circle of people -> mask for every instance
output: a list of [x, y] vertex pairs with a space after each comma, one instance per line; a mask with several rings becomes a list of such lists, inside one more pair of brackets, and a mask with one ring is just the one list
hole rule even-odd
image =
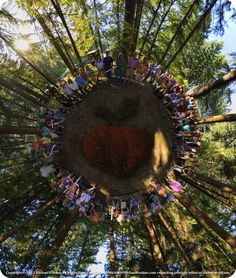
[[[48, 106], [34, 110], [39, 122], [41, 137], [33, 141], [29, 149], [32, 159], [42, 158], [44, 164], [40, 169], [40, 175], [48, 181], [52, 192], [59, 194], [59, 198], [65, 207], [72, 211], [77, 210], [79, 215], [89, 218], [93, 222], [99, 222], [104, 221], [108, 218], [117, 220], [120, 225], [134, 221], [141, 221], [141, 209], [144, 205], [148, 210], [148, 216], [159, 212], [167, 207], [169, 203], [175, 201], [175, 192], [181, 193], [184, 189], [183, 185], [175, 180], [175, 174], [188, 174], [189, 168], [197, 159], [197, 151], [200, 146], [200, 138], [202, 131], [196, 124], [197, 115], [193, 98], [184, 93], [183, 88], [161, 65], [156, 65], [145, 58], [140, 62], [136, 52], [129, 56], [128, 65], [122, 53], [118, 54], [113, 76], [113, 58], [106, 51], [106, 57], [102, 59], [98, 52], [90, 65], [82, 66], [73, 73], [74, 80], [70, 78], [60, 80], [60, 90], [54, 86], [48, 85], [45, 93], [49, 98]], [[160, 185], [154, 177], [148, 186], [141, 194], [107, 198], [95, 183], [90, 181], [80, 174], [70, 172], [62, 167], [62, 162], [59, 154], [63, 147], [63, 123], [65, 119], [65, 112], [69, 113], [77, 103], [82, 101], [84, 97], [98, 80], [105, 77], [110, 81], [115, 76], [116, 81], [122, 84], [133, 82], [137, 84], [148, 82], [153, 88], [154, 95], [160, 99], [166, 107], [172, 120], [175, 133], [175, 142], [173, 146], [173, 161], [164, 180]]]

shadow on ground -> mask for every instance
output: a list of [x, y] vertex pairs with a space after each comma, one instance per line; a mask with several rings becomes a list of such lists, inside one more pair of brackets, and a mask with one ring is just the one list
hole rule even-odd
[[[152, 90], [149, 86], [145, 86], [129, 84], [122, 86], [112, 83], [104, 82], [96, 85], [90, 94], [78, 106], [75, 111], [66, 115], [64, 134], [64, 148], [65, 166], [70, 170], [81, 174], [87, 178], [94, 181], [106, 191], [108, 195], [120, 195], [127, 194], [141, 190], [146, 186], [148, 186], [149, 180], [156, 176], [158, 181], [162, 181], [170, 164], [173, 140], [172, 138], [173, 134], [172, 127], [167, 111], [163, 104], [153, 95]], [[132, 175], [125, 177], [118, 177], [102, 169], [91, 164], [85, 157], [83, 153], [82, 142], [84, 135], [92, 128], [102, 125], [108, 124], [105, 119], [96, 116], [95, 110], [99, 105], [109, 109], [113, 113], [118, 110], [120, 105], [127, 97], [135, 99], [139, 99], [138, 109], [134, 115], [121, 122], [116, 126], [126, 126], [135, 127], [147, 131], [151, 138], [153, 147], [148, 156], [132, 173]]]

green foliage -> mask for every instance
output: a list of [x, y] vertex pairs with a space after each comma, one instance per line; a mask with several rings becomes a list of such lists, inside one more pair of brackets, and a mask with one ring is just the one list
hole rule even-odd
[[[208, 132], [205, 133], [202, 139], [202, 146], [200, 150], [200, 157], [197, 164], [197, 168], [199, 169], [199, 172], [205, 173], [218, 179], [227, 182], [229, 182], [233, 185], [236, 181], [236, 176], [231, 174], [234, 172], [234, 163], [236, 155], [236, 144], [235, 140], [236, 124], [234, 123], [217, 123], [212, 126], [210, 126]], [[210, 167], [206, 168], [205, 166], [206, 160]], [[229, 167], [226, 167], [227, 163]]]

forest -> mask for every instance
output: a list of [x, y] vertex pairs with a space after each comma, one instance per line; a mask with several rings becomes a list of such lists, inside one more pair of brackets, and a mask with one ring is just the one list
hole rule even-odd
[[223, 53], [224, 43], [220, 40], [209, 40], [212, 34], [219, 37], [223, 35], [229, 21], [236, 25], [236, 10], [229, 0], [5, 0], [0, 7], [0, 233], [0, 268], [5, 277], [147, 277], [231, 277], [236, 269], [236, 113], [230, 111], [231, 97], [235, 93], [236, 69], [236, 49], [228, 55]]

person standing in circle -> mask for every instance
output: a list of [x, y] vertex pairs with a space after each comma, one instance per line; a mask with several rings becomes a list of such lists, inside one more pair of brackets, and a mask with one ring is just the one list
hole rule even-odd
[[111, 79], [112, 71], [113, 62], [113, 58], [109, 55], [109, 51], [106, 51], [106, 57], [103, 59], [104, 67], [106, 74], [106, 75], [109, 81]]
[[98, 80], [104, 76], [105, 74], [104, 68], [104, 64], [103, 60], [99, 54], [98, 54], [95, 59], [95, 64], [96, 66], [98, 71], [97, 76], [97, 80]]
[[127, 63], [122, 52], [121, 51], [118, 55], [116, 62], [116, 66], [115, 70], [116, 80], [120, 82], [121, 82], [123, 77], [124, 77], [125, 73], [126, 73]]

